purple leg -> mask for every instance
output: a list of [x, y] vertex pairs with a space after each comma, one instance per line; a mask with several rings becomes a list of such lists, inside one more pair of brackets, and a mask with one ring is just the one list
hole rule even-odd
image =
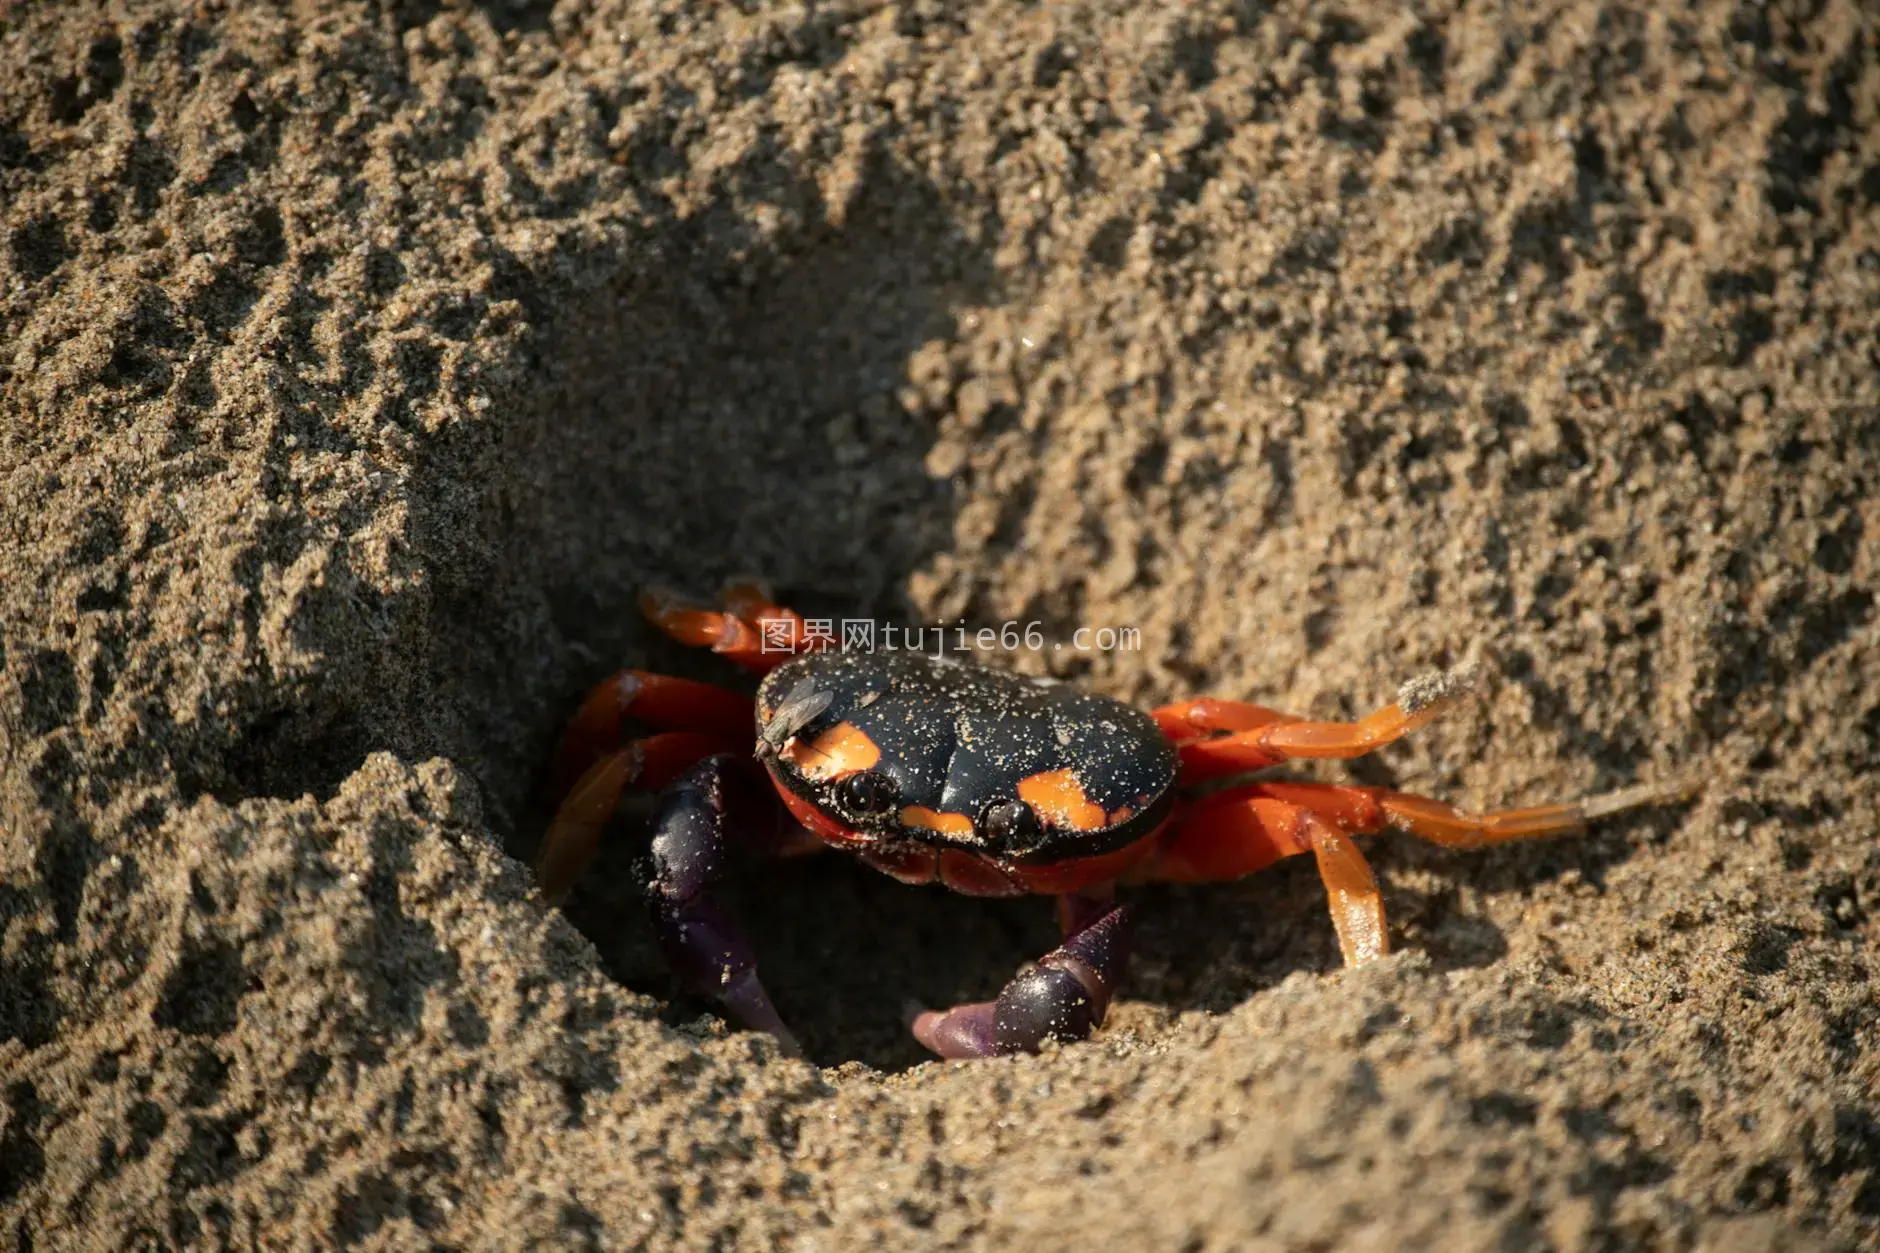
[[800, 1047], [782, 1021], [758, 977], [755, 958], [740, 926], [716, 903], [710, 890], [742, 852], [776, 852], [774, 805], [769, 804], [768, 789], [754, 787], [749, 759], [723, 754], [704, 758], [661, 791], [652, 819], [654, 876], [648, 887], [655, 927], [669, 966], [688, 990], [718, 999], [735, 1018], [749, 1027], [771, 1033], [788, 1056], [800, 1056]]
[[1075, 928], [1060, 946], [1010, 982], [995, 1001], [961, 1005], [945, 1011], [921, 1011], [912, 1022], [913, 1033], [923, 1045], [945, 1058], [976, 1058], [1036, 1051], [1047, 1037], [1069, 1042], [1085, 1039], [1103, 1021], [1114, 988], [1126, 964], [1135, 915], [1128, 905], [1076, 902], [1065, 914]]

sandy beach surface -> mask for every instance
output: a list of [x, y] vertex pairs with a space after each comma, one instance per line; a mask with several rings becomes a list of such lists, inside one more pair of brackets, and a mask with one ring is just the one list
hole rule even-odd
[[[1074, 3], [241, 2], [0, 3], [0, 1245], [13, 1249], [459, 1249], [1850, 1250], [1880, 1248], [1880, 619], [1880, 12], [1859, 1]], [[1003, 650], [985, 660], [1145, 705], [1208, 693], [1335, 719], [1365, 714], [1418, 673], [1479, 661], [1480, 695], [1377, 759], [1306, 771], [1496, 808], [1699, 776], [1701, 796], [1598, 823], [1586, 837], [1463, 854], [1392, 834], [1371, 842], [1395, 955], [1347, 973], [1309, 862], [1226, 885], [1145, 888], [1136, 963], [1105, 1028], [1090, 1042], [989, 1064], [932, 1063], [903, 1029], [902, 1006], [984, 998], [1056, 941], [1049, 905], [907, 888], [834, 857], [745, 878], [732, 890], [808, 1062], [681, 996], [658, 958], [623, 836], [561, 912], [546, 908], [529, 872], [553, 743], [585, 688], [622, 664], [741, 683], [733, 669], [652, 636], [633, 600], [650, 583], [702, 596], [748, 572], [823, 617], [1135, 630], [1135, 648]]]

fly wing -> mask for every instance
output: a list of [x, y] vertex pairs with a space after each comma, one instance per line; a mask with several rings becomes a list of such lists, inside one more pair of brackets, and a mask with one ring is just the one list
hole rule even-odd
[[798, 734], [830, 707], [836, 696], [832, 689], [819, 686], [814, 677], [804, 676], [791, 688], [761, 731], [761, 739], [773, 749], [780, 749], [787, 740]]

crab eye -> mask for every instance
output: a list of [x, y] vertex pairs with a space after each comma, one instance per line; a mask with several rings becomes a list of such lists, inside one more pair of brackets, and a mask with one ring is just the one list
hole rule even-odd
[[1025, 848], [1035, 843], [1042, 835], [1042, 825], [1032, 806], [1021, 800], [1011, 800], [989, 805], [982, 818], [982, 827], [987, 838], [997, 846], [1012, 848]]
[[838, 786], [839, 798], [846, 809], [859, 816], [875, 816], [891, 810], [898, 801], [898, 788], [892, 779], [878, 771], [863, 771], [847, 776]]

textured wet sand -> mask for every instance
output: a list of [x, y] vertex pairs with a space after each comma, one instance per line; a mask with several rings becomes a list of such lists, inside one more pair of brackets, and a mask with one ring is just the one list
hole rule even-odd
[[[12, 1248], [313, 1247], [1476, 1249], [1858, 1249], [1880, 1242], [1877, 961], [1880, 584], [1880, 19], [1865, 5], [1366, 4], [813, 4], [307, 4], [293, 21], [251, 5], [43, 3], [0, 15], [0, 1230]], [[900, 1004], [985, 996], [1053, 941], [1048, 908], [911, 890], [834, 861], [792, 866], [737, 891], [812, 1066], [672, 1000], [618, 848], [559, 915], [531, 893], [536, 780], [582, 688], [621, 663], [727, 678], [639, 625], [632, 596], [650, 582], [704, 593], [748, 571], [823, 614], [1140, 629], [1139, 651], [997, 657], [1142, 703], [1209, 693], [1352, 717], [1425, 670], [1480, 660], [1480, 696], [1380, 759], [1322, 772], [1488, 806], [1534, 803], [1702, 771], [1711, 785], [1693, 804], [1604, 821], [1588, 838], [1463, 855], [1392, 837], [1372, 843], [1398, 957], [1345, 974], [1309, 864], [1206, 889], [1150, 889], [1133, 978], [1099, 1038], [1043, 1058], [928, 1065], [900, 1027]]]

